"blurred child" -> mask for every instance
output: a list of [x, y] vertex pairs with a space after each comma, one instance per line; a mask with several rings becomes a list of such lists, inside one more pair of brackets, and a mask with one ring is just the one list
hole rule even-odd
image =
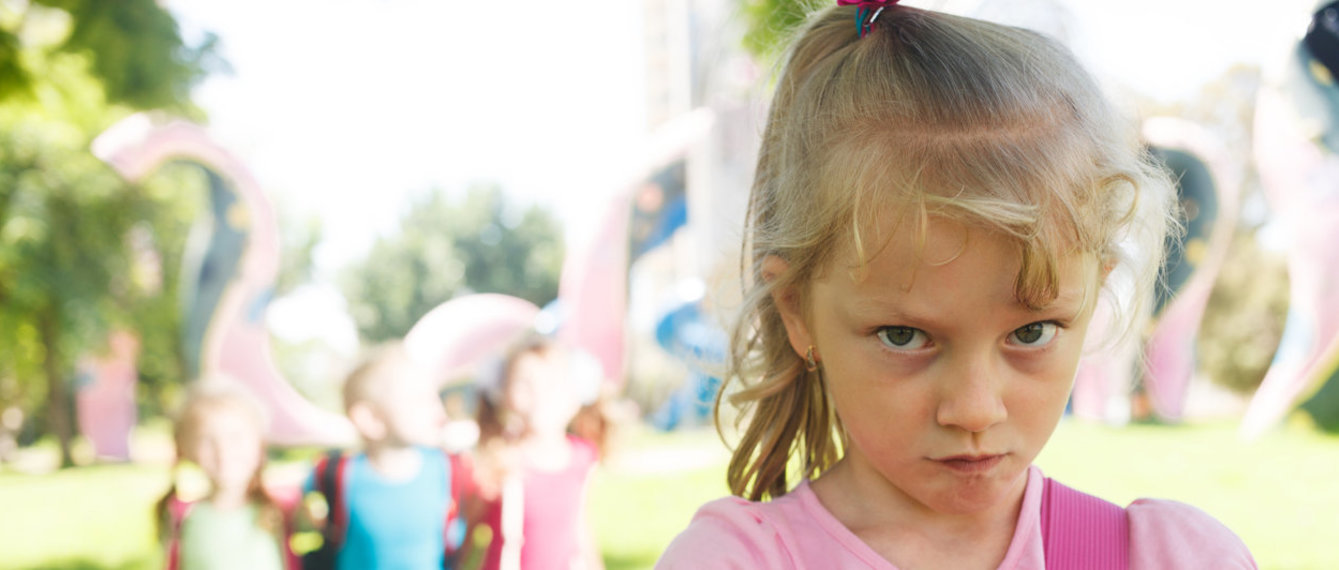
[[329, 507], [323, 534], [325, 539], [322, 549], [308, 555], [308, 566], [364, 570], [389, 568], [440, 569], [447, 563], [448, 537], [447, 519], [456, 509], [452, 491], [452, 461], [440, 446], [445, 414], [434, 383], [425, 369], [413, 363], [399, 342], [378, 348], [346, 377], [343, 393], [346, 412], [362, 441], [362, 451], [354, 454], [334, 454], [317, 464], [306, 489], [322, 493]]
[[[492, 539], [483, 559], [483, 569], [600, 569], [603, 565], [586, 512], [588, 481], [600, 454], [593, 443], [568, 431], [584, 402], [592, 401], [601, 380], [599, 364], [586, 354], [574, 352], [540, 335], [531, 333], [512, 345], [500, 360], [481, 372], [478, 417], [480, 436], [476, 457], [476, 491], [483, 500], [481, 523], [492, 531]], [[598, 432], [605, 426], [598, 421], [587, 423]], [[589, 437], [600, 438], [601, 433], [589, 433]]]
[[280, 570], [287, 564], [297, 567], [287, 546], [287, 531], [283, 511], [261, 485], [265, 461], [263, 436], [266, 420], [263, 410], [242, 387], [221, 378], [199, 381], [191, 388], [177, 418], [174, 432], [178, 465], [184, 461], [196, 464], [208, 479], [209, 487], [203, 499], [193, 502], [182, 501], [178, 496], [175, 465], [171, 488], [160, 502], [158, 513], [167, 549], [167, 568], [187, 570], [229, 569]]

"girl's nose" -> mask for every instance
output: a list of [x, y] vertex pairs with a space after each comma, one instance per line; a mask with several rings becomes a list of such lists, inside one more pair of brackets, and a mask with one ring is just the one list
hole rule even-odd
[[936, 411], [936, 420], [941, 426], [957, 428], [974, 433], [983, 432], [1007, 418], [1007, 410], [1004, 404], [1003, 395], [1006, 379], [999, 370], [995, 370], [988, 355], [967, 358], [947, 368]]

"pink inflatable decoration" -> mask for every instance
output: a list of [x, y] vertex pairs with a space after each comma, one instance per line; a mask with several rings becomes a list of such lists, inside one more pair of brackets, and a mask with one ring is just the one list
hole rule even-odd
[[1279, 422], [1305, 394], [1315, 389], [1328, 377], [1339, 354], [1339, 249], [1334, 245], [1339, 243], [1339, 157], [1318, 147], [1285, 94], [1273, 89], [1263, 89], [1257, 101], [1254, 150], [1262, 181], [1279, 227], [1286, 232], [1290, 289], [1288, 321], [1274, 360], [1248, 408], [1241, 427], [1242, 436], [1254, 439]]
[[474, 294], [456, 298], [439, 305], [419, 320], [404, 338], [405, 347], [411, 357], [429, 368], [443, 385], [464, 378], [471, 377], [480, 360], [496, 353], [527, 329], [532, 328], [540, 310], [528, 301], [503, 294]]
[[[1194, 351], [1197, 334], [1212, 288], [1228, 252], [1237, 223], [1239, 196], [1243, 174], [1220, 141], [1198, 125], [1181, 119], [1164, 117], [1147, 120], [1143, 129], [1146, 142], [1159, 148], [1182, 151], [1201, 160], [1207, 168], [1217, 195], [1217, 209], [1209, 236], [1187, 235], [1184, 257], [1195, 265], [1191, 276], [1163, 309], [1145, 349], [1146, 365], [1145, 384], [1155, 413], [1162, 419], [1175, 422], [1181, 420], [1185, 409], [1187, 392], [1195, 367]], [[1201, 215], [1189, 210], [1187, 216]]]
[[[1129, 419], [1130, 407], [1126, 397], [1132, 386], [1133, 375], [1137, 372], [1142, 352], [1144, 386], [1155, 414], [1161, 419], [1174, 422], [1182, 419], [1189, 385], [1195, 368], [1194, 345], [1200, 323], [1213, 285], [1228, 251], [1237, 219], [1242, 170], [1234, 164], [1223, 144], [1201, 127], [1188, 121], [1167, 117], [1158, 117], [1145, 121], [1143, 135], [1149, 144], [1164, 150], [1183, 152], [1203, 162], [1213, 183], [1216, 207], [1209, 235], [1188, 235], [1184, 250], [1186, 259], [1193, 267], [1190, 277], [1166, 304], [1156, 319], [1152, 334], [1142, 343], [1127, 342], [1114, 344], [1102, 335], [1112, 324], [1114, 313], [1107, 300], [1099, 304], [1090, 329], [1090, 344], [1076, 378], [1072, 405], [1075, 416], [1121, 423]], [[1112, 293], [1120, 297], [1129, 295], [1118, 290]]]
[[628, 300], [627, 281], [629, 257], [628, 228], [631, 209], [631, 193], [625, 191], [606, 204], [598, 234], [585, 245], [576, 245], [565, 260], [560, 278], [559, 295], [562, 316], [558, 336], [569, 344], [589, 352], [599, 360], [607, 377], [620, 390], [625, 379], [624, 368], [625, 326]]
[[247, 228], [247, 242], [236, 274], [219, 301], [201, 347], [201, 374], [222, 373], [247, 385], [269, 408], [271, 416], [269, 440], [280, 445], [340, 445], [353, 441], [354, 433], [346, 418], [319, 408], [302, 397], [281, 375], [272, 361], [269, 338], [262, 315], [276, 276], [279, 262], [279, 236], [275, 214], [270, 202], [243, 163], [214, 142], [201, 127], [180, 120], [157, 126], [145, 115], [135, 115], [115, 125], [94, 142], [94, 152], [129, 181], [139, 181], [170, 160], [191, 161], [208, 168], [230, 182], [244, 209], [228, 216], [230, 223]]
[[626, 381], [625, 358], [626, 343], [625, 334], [629, 299], [628, 282], [631, 259], [629, 248], [630, 219], [635, 197], [651, 173], [684, 156], [691, 145], [702, 138], [715, 122], [714, 114], [708, 109], [698, 109], [679, 116], [657, 129], [640, 153], [644, 158], [636, 168], [624, 174], [627, 180], [622, 189], [603, 204], [600, 222], [593, 232], [570, 244], [561, 275], [559, 289], [560, 322], [558, 335], [562, 340], [595, 356], [614, 390], [622, 390]]
[[107, 354], [87, 359], [80, 366], [80, 376], [88, 381], [80, 384], [75, 395], [76, 412], [81, 433], [92, 445], [95, 456], [100, 459], [116, 461], [128, 461], [130, 457], [129, 437], [137, 418], [135, 395], [139, 341], [134, 334], [124, 330], [118, 330], [111, 334]]
[[1130, 412], [1128, 397], [1132, 384], [1132, 377], [1138, 354], [1138, 343], [1128, 340], [1118, 342], [1112, 338], [1115, 314], [1107, 300], [1101, 299], [1095, 311], [1085, 343], [1084, 354], [1077, 371], [1071, 398], [1071, 410], [1074, 416], [1089, 420], [1103, 421], [1114, 424], [1123, 424], [1129, 420]]

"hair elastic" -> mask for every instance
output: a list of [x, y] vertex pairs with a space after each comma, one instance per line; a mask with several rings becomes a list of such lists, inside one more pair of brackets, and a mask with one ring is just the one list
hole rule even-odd
[[878, 17], [885, 8], [898, 4], [899, 0], [837, 0], [837, 6], [856, 5], [855, 22], [858, 35], [861, 39], [871, 30]]

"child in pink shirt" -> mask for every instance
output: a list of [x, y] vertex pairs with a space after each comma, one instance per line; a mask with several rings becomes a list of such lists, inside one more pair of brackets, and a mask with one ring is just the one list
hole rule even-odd
[[[723, 398], [739, 408], [742, 426], [727, 478], [734, 496], [707, 504], [661, 557], [660, 568], [1254, 568], [1254, 561], [1240, 539], [1213, 518], [1183, 503], [1141, 500], [1124, 509], [1049, 481], [1032, 464], [1062, 416], [1088, 333], [1106, 338], [1139, 330], [1138, 308], [1145, 306], [1160, 266], [1164, 241], [1178, 225], [1171, 179], [1144, 151], [1133, 125], [1116, 112], [1067, 49], [1038, 33], [877, 1], [838, 0], [840, 5], [817, 14], [792, 47], [770, 111], [746, 222], [748, 277]], [[1087, 330], [1097, 304], [1109, 303], [1124, 327]], [[1110, 293], [1134, 290], [1133, 299]]]
[[512, 344], [494, 366], [486, 366], [479, 376], [480, 399], [477, 415], [481, 435], [475, 454], [473, 500], [469, 516], [475, 528], [488, 527], [491, 537], [480, 567], [485, 570], [599, 570], [604, 567], [587, 513], [588, 484], [600, 456], [594, 443], [568, 432], [583, 404], [593, 399], [601, 382], [599, 365], [593, 358], [532, 332]]

